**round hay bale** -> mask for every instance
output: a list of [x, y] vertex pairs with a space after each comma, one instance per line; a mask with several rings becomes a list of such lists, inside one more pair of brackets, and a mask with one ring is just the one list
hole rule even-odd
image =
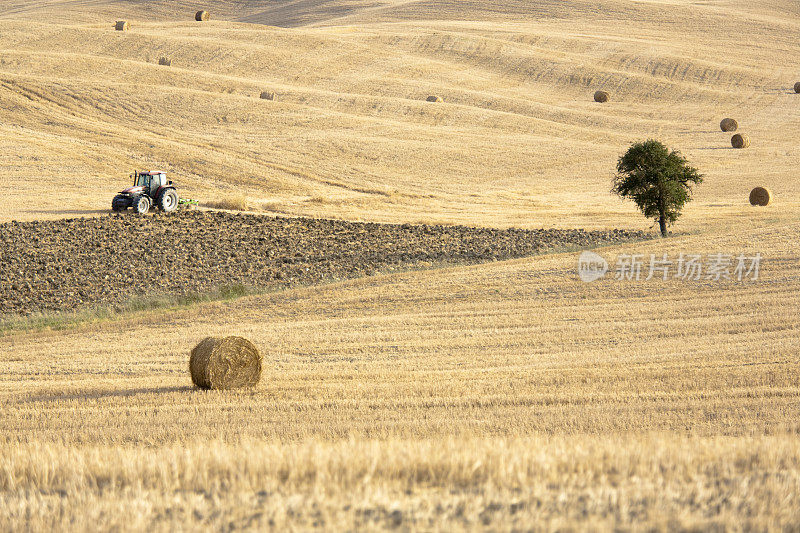
[[190, 372], [193, 383], [199, 388], [222, 390], [249, 387], [254, 387], [260, 380], [262, 368], [262, 357], [257, 348], [251, 342], [244, 338], [236, 336], [222, 337], [208, 337], [204, 339], [191, 351], [190, 364]]
[[735, 119], [729, 118], [724, 118], [720, 123], [721, 131], [726, 132], [732, 132], [738, 130], [738, 123]]
[[733, 148], [739, 149], [748, 148], [750, 145], [750, 141], [748, 136], [743, 134], [735, 134], [731, 139], [731, 144]]
[[439, 96], [433, 95], [431, 95], [426, 98], [427, 102], [442, 102], [445, 100]]
[[756, 206], [766, 206], [770, 203], [771, 199], [771, 194], [769, 190], [765, 188], [761, 187], [755, 187], [750, 193], [749, 197], [749, 201], [751, 205]]
[[210, 15], [209, 11], [201, 10], [196, 13], [195, 18], [196, 21], [207, 21], [210, 19]]
[[164, 66], [171, 66], [171, 59], [164, 57], [160, 57], [159, 60], [158, 64]]
[[608, 102], [610, 97], [608, 92], [603, 91], [596, 91], [594, 94], [594, 101], [599, 103], [603, 103]]
[[800, 93], [800, 82], [796, 82], [794, 85], [794, 89], [795, 93]]
[[277, 99], [275, 93], [273, 92], [266, 91], [262, 91], [260, 95], [261, 100], [262, 99], [269, 100], [273, 101]]
[[116, 21], [115, 26], [115, 30], [118, 31], [125, 31], [129, 30], [130, 26], [130, 24], [126, 21]]

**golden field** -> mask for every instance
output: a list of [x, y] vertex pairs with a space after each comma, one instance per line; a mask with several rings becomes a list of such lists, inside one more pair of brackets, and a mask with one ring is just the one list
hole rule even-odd
[[[800, 47], [795, 38], [800, 12], [793, 1], [772, 2], [755, 12], [747, 1], [685, 2], [574, 1], [294, 2], [137, 2], [17, 0], [0, 17], [0, 99], [0, 159], [7, 185], [0, 220], [72, 216], [104, 210], [135, 167], [168, 170], [190, 196], [209, 201], [220, 195], [247, 194], [253, 207], [267, 212], [395, 222], [436, 222], [529, 227], [560, 225], [567, 227], [644, 226], [632, 207], [607, 194], [616, 159], [631, 142], [653, 136], [680, 150], [709, 177], [685, 217], [687, 228], [698, 228], [740, 217], [759, 222], [765, 215], [746, 206], [747, 192], [757, 184], [772, 188], [780, 198], [770, 216], [788, 216], [798, 208], [797, 162], [800, 103], [791, 86], [800, 79], [795, 63]], [[726, 116], [735, 116], [754, 144], [747, 151], [734, 151], [717, 124]], [[206, 5], [213, 13], [210, 23], [193, 22], [194, 9]], [[591, 101], [597, 87], [610, 91], [612, 101], [602, 106]], [[292, 23], [275, 12], [280, 4], [301, 19]], [[114, 20], [131, 20], [130, 32], [113, 32]], [[424, 102], [431, 93], [444, 97], [444, 105]], [[278, 101], [260, 100], [263, 90], [276, 92]], [[172, 67], [158, 66], [159, 57], [170, 57]], [[262, 24], [222, 21], [223, 17]], [[76, 175], [89, 182], [76, 187]]]
[[[761, 253], [764, 258], [756, 281], [579, 281], [574, 252], [504, 262], [395, 273], [188, 307], [142, 312], [56, 330], [13, 331], [0, 339], [0, 530], [384, 529], [435, 530], [794, 530], [800, 527], [799, 186], [800, 95], [794, 95], [800, 9], [794, 2], [689, 1], [524, 1], [142, 2], [14, 0], [0, 14], [0, 161], [5, 187], [0, 222], [102, 214], [133, 168], [164, 167], [190, 196], [204, 201], [243, 194], [256, 212], [393, 222], [433, 222], [526, 227], [647, 228], [652, 224], [608, 192], [616, 159], [632, 141], [654, 136], [680, 150], [707, 175], [670, 239], [597, 250], [610, 261], [620, 254]], [[195, 391], [188, 376], [188, 350], [206, 334], [248, 336], [264, 351], [264, 377], [255, 391]], [[748, 150], [733, 150], [717, 124], [732, 115], [754, 142]], [[757, 184], [773, 190], [775, 204], [758, 210], [747, 205], [747, 193]], [[590, 101], [597, 87], [612, 93], [607, 105]], [[199, 7], [213, 11], [208, 24], [190, 20]], [[129, 32], [112, 31], [120, 18], [133, 22]], [[277, 92], [276, 102], [258, 99], [262, 89]], [[431, 93], [445, 98], [443, 104], [423, 101]]]
[[[602, 527], [674, 529], [679, 527], [771, 529], [798, 524], [800, 472], [797, 290], [797, 224], [775, 232], [755, 231], [734, 237], [686, 238], [634, 246], [642, 253], [724, 247], [758, 247], [767, 258], [758, 282], [617, 281], [612, 278], [588, 284], [577, 280], [573, 254], [430, 271], [400, 273], [166, 312], [143, 314], [66, 331], [17, 334], [0, 338], [3, 357], [0, 480], [3, 522], [9, 526], [147, 529], [313, 526], [341, 529], [398, 526], [427, 529]], [[243, 334], [265, 351], [263, 383], [253, 392], [203, 392], [193, 389], [188, 375], [188, 347], [207, 334]], [[627, 248], [602, 250], [610, 259]]]

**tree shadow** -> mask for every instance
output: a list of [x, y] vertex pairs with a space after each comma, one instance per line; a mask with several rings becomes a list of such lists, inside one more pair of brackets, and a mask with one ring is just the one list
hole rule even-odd
[[165, 394], [179, 392], [187, 392], [199, 390], [195, 387], [187, 385], [185, 386], [157, 387], [152, 387], [118, 390], [91, 390], [75, 392], [42, 394], [24, 399], [22, 403], [56, 402], [63, 401], [114, 398], [125, 398], [149, 394]]

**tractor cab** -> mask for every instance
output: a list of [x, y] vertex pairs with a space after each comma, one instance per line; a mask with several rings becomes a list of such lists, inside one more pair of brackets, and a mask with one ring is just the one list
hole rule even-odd
[[165, 172], [158, 171], [138, 172], [138, 171], [133, 174], [134, 180], [134, 187], [143, 187], [145, 193], [152, 198], [156, 197], [157, 193], [160, 188], [171, 184], [172, 182], [167, 180]]

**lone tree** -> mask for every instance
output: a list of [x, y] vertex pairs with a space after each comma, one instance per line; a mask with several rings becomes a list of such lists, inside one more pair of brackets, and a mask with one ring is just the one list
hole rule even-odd
[[684, 205], [691, 200], [692, 186], [703, 182], [703, 176], [676, 150], [671, 151], [660, 142], [653, 139], [633, 144], [624, 155], [619, 158], [612, 191], [621, 197], [632, 199], [646, 217], [658, 220], [662, 236], [667, 236], [667, 224], [671, 225], [677, 220]]

